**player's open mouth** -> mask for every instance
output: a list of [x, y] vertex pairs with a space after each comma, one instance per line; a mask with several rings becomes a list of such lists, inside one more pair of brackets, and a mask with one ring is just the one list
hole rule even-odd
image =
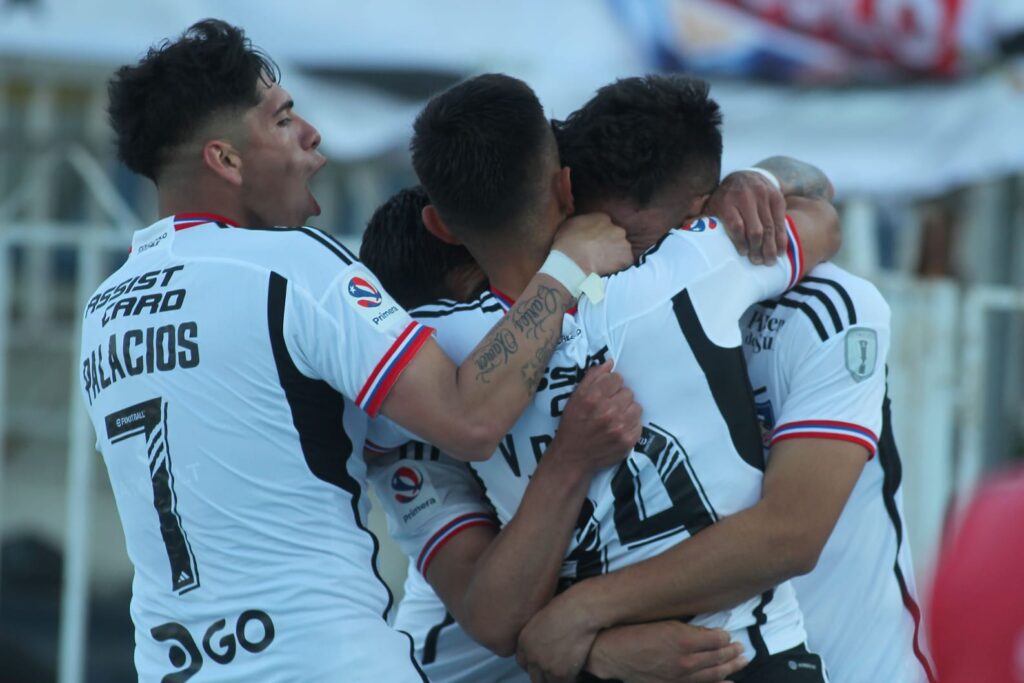
[[322, 156], [321, 157], [321, 161], [314, 169], [310, 175], [309, 181], [307, 183], [307, 193], [308, 191], [310, 201], [314, 208], [312, 215], [320, 216], [322, 210], [314, 195], [310, 186], [313, 178], [324, 166], [327, 162], [327, 158]]

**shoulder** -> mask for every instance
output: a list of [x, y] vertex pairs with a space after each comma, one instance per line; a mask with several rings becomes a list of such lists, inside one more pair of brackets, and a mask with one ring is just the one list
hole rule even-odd
[[261, 267], [274, 272], [314, 293], [322, 292], [345, 273], [355, 277], [370, 272], [348, 248], [328, 232], [308, 226], [288, 228], [284, 227], [264, 228], [226, 228], [218, 231], [214, 238], [224, 240], [225, 250], [218, 255], [247, 262], [256, 267]]
[[424, 305], [410, 311], [410, 315], [416, 320], [424, 325], [434, 328], [437, 340], [442, 349], [457, 362], [461, 362], [481, 340], [484, 336], [505, 315], [505, 307], [491, 292], [485, 291], [475, 299], [465, 302], [444, 299]]
[[807, 331], [809, 336], [823, 343], [853, 328], [889, 328], [891, 310], [876, 286], [867, 280], [854, 275], [831, 263], [824, 263], [815, 268], [791, 290], [781, 297], [759, 303], [755, 307], [772, 312], [776, 317], [787, 320], [787, 325], [791, 330], [795, 328]]
[[489, 291], [484, 291], [477, 298], [467, 301], [458, 301], [451, 299], [440, 299], [420, 306], [410, 310], [410, 314], [417, 319], [436, 321], [441, 324], [468, 324], [473, 320], [485, 318], [489, 319], [495, 314], [504, 315], [504, 308], [499, 300]]

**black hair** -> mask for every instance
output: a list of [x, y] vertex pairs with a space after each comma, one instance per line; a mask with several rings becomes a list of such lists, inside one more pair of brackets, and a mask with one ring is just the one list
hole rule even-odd
[[423, 208], [430, 203], [426, 192], [421, 185], [401, 190], [376, 209], [365, 230], [359, 252], [359, 258], [378, 278], [386, 290], [407, 310], [441, 298], [454, 298], [447, 288], [445, 277], [457, 267], [476, 263], [465, 247], [446, 243], [437, 238], [424, 227], [421, 216]]
[[718, 183], [722, 156], [721, 115], [718, 104], [708, 96], [709, 86], [706, 81], [681, 75], [649, 75], [622, 79], [601, 88], [586, 104], [563, 121], [552, 121], [563, 165], [570, 167], [576, 210], [585, 210], [595, 202], [604, 199], [628, 200], [642, 208], [668, 183], [685, 180], [695, 195], [710, 192]]
[[119, 68], [108, 85], [110, 122], [115, 134], [118, 157], [129, 169], [156, 181], [169, 151], [184, 142], [215, 115], [229, 109], [249, 109], [260, 102], [258, 83], [279, 82], [280, 74], [277, 65], [246, 38], [243, 30], [220, 20], [207, 19], [191, 25], [174, 43], [166, 40], [151, 48], [140, 62]]
[[460, 83], [430, 100], [416, 119], [411, 146], [413, 167], [442, 219], [457, 233], [460, 229], [497, 231], [509, 227], [535, 209], [544, 184], [547, 159], [555, 159], [554, 143], [543, 109], [532, 89], [523, 81], [501, 74], [485, 74]]

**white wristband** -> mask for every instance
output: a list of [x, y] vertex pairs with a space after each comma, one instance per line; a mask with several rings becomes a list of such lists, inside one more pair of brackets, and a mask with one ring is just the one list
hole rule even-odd
[[740, 169], [735, 172], [753, 172], [759, 174], [768, 180], [780, 193], [782, 190], [780, 182], [774, 174], [766, 169], [754, 166]]
[[604, 284], [600, 277], [595, 273], [587, 275], [571, 257], [558, 250], [552, 250], [538, 272], [548, 275], [564, 286], [573, 298], [578, 299], [584, 294], [594, 303], [600, 302], [604, 296]]

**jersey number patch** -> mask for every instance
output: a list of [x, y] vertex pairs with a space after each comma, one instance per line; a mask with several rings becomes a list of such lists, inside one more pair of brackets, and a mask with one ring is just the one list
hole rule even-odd
[[[674, 435], [653, 423], [643, 426], [642, 434], [631, 456], [619, 466], [610, 484], [614, 500], [614, 536], [623, 548], [630, 549], [658, 541], [684, 531], [692, 535], [715, 522], [717, 517], [690, 463], [688, 454]], [[575, 532], [576, 547], [566, 558], [566, 562], [575, 564], [576, 579], [588, 578], [605, 570], [608, 547], [601, 542], [602, 535], [598, 520], [593, 517], [594, 505], [588, 499], [578, 520]]]
[[168, 437], [167, 404], [159, 397], [126, 408], [106, 416], [105, 421], [107, 437], [111, 444], [117, 444], [137, 437], [137, 447], [143, 448], [152, 484], [154, 506], [157, 513], [161, 534], [170, 565], [172, 591], [181, 595], [200, 586], [198, 568], [177, 510], [177, 497], [174, 490], [174, 481]]

